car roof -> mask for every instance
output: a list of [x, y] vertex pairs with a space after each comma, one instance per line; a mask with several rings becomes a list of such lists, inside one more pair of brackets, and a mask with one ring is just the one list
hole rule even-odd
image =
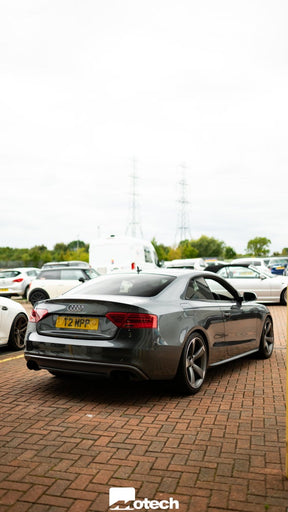
[[47, 262], [43, 264], [42, 268], [62, 267], [62, 266], [66, 267], [77, 266], [84, 267], [88, 267], [90, 266], [88, 262], [83, 261], [79, 260], [65, 260], [63, 261], [59, 261]]
[[14, 267], [12, 268], [5, 268], [0, 270], [3, 271], [22, 271], [20, 272], [31, 270], [39, 270], [40, 272], [40, 269], [36, 267]]
[[78, 266], [61, 266], [53, 267], [41, 268], [40, 270], [41, 274], [43, 272], [54, 272], [60, 270], [64, 270], [68, 271], [73, 270], [94, 270], [89, 267], [85, 266], [80, 266], [76, 265]]

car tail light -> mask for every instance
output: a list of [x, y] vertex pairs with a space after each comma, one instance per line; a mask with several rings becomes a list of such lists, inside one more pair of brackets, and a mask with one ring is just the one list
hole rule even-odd
[[157, 328], [158, 320], [156, 315], [141, 313], [131, 313], [113, 312], [106, 314], [106, 317], [119, 328], [129, 328], [133, 329], [142, 328]]
[[14, 279], [13, 282], [18, 283], [22, 282], [24, 279], [22, 278], [16, 278], [18, 279]]
[[29, 321], [33, 323], [37, 323], [41, 320], [48, 314], [48, 310], [43, 308], [37, 308], [36, 306], [36, 308], [32, 310], [31, 315], [30, 313]]

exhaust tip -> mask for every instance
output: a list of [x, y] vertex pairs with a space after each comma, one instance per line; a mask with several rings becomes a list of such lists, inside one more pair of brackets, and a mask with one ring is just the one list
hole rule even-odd
[[39, 371], [40, 369], [38, 365], [35, 361], [29, 360], [27, 363], [27, 368], [30, 370]]

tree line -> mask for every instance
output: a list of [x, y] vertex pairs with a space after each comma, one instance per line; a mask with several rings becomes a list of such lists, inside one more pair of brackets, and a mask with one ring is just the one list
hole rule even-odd
[[[0, 268], [10, 268], [18, 266], [30, 266], [39, 268], [45, 263], [53, 261], [70, 261], [77, 260], [89, 262], [89, 244], [79, 240], [74, 240], [67, 244], [61, 243], [57, 243], [51, 251], [44, 245], [38, 245], [29, 249], [27, 248], [18, 249], [9, 247], [0, 247]], [[223, 260], [230, 260], [237, 257], [243, 256], [243, 254], [237, 254], [235, 250], [231, 247], [226, 245], [223, 241], [203, 235], [196, 240], [183, 240], [176, 246], [167, 246], [157, 242], [156, 239], [151, 240], [160, 261], [170, 261], [174, 259], [181, 259], [202, 257], [205, 258], [213, 257]], [[244, 256], [264, 257], [269, 255], [271, 242], [267, 237], [256, 237], [248, 241]], [[271, 256], [277, 256], [279, 255], [288, 256], [288, 247], [279, 252], [274, 252]]]

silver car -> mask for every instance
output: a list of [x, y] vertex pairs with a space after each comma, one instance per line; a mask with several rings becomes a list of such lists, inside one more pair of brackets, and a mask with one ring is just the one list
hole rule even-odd
[[288, 277], [282, 275], [280, 276], [273, 276], [270, 271], [266, 271], [259, 267], [254, 267], [250, 265], [242, 265], [233, 264], [229, 265], [225, 265], [216, 272], [221, 277], [226, 279], [241, 293], [244, 291], [254, 292], [257, 297], [257, 301], [264, 303], [280, 303], [286, 305], [287, 303], [287, 295]]
[[29, 370], [47, 369], [53, 375], [62, 376], [66, 374], [107, 376], [116, 378], [125, 376], [132, 379], [153, 380], [175, 379], [182, 392], [193, 394], [199, 391], [203, 384], [208, 366], [212, 366], [254, 353], [261, 358], [268, 359], [272, 354], [274, 343], [272, 317], [264, 305], [253, 302], [256, 294], [240, 294], [228, 283], [212, 272], [168, 270], [151, 273], [132, 273], [107, 275], [93, 279], [77, 287], [58, 298], [44, 301], [36, 305], [30, 316], [26, 337], [25, 356]]
[[26, 299], [30, 283], [37, 277], [40, 271], [39, 269], [30, 267], [6, 269], [0, 271], [0, 295], [7, 297], [20, 296]]

